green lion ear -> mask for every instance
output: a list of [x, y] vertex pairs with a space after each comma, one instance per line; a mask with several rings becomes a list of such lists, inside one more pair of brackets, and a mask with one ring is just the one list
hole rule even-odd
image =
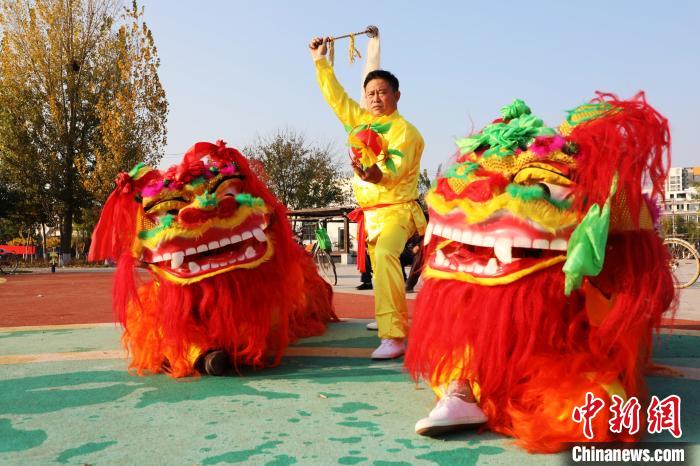
[[144, 176], [148, 172], [152, 171], [152, 168], [148, 166], [142, 161], [135, 166], [128, 172], [128, 176], [133, 180], [137, 180]]
[[607, 102], [600, 102], [598, 103], [587, 103], [579, 106], [567, 112], [566, 122], [572, 127], [575, 127], [593, 119], [599, 118], [607, 113], [613, 108], [611, 104]]
[[580, 288], [584, 276], [597, 276], [603, 267], [609, 229], [611, 200], [616, 191], [617, 183], [617, 174], [614, 175], [610, 191], [602, 210], [598, 204], [593, 204], [590, 208], [581, 222], [571, 235], [567, 249], [567, 258], [563, 268], [565, 275], [565, 295], [569, 296], [573, 290]]

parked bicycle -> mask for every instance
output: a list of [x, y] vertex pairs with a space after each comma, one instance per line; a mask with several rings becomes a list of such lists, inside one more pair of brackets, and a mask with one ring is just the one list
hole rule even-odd
[[19, 256], [9, 251], [0, 248], [0, 273], [7, 274], [14, 274], [19, 265]]
[[319, 219], [315, 232], [315, 236], [316, 240], [312, 248], [311, 254], [321, 276], [330, 284], [334, 286], [337, 284], [337, 274], [334, 262], [330, 254], [332, 248], [332, 244], [329, 236], [327, 230]]
[[670, 267], [672, 272], [676, 279], [675, 288], [685, 288], [694, 284], [700, 275], [700, 255], [693, 245], [686, 241], [679, 238], [670, 237], [664, 239], [663, 243], [668, 249], [671, 256]]
[[334, 262], [329, 252], [332, 250], [332, 244], [328, 233], [321, 220], [317, 220], [314, 232], [315, 241], [305, 246], [303, 246], [303, 233], [300, 231], [296, 233], [297, 241], [302, 245], [311, 256], [317, 267], [320, 276], [331, 285], [337, 285], [337, 274]]

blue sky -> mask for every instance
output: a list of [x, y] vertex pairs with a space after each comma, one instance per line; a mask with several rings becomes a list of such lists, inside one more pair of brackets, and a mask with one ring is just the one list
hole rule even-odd
[[[304, 133], [310, 142], [335, 144], [339, 162], [346, 165], [345, 132], [319, 94], [307, 45], [313, 35], [336, 35], [363, 30], [370, 23], [381, 28], [382, 67], [398, 75], [401, 85], [400, 112], [422, 132], [426, 145], [421, 165], [432, 173], [455, 152], [454, 139], [479, 128], [498, 116], [499, 108], [520, 97], [551, 126], [559, 125], [565, 111], [593, 97], [596, 90], [609, 91], [628, 98], [639, 90], [646, 90], [648, 101], [669, 119], [672, 128], [674, 166], [700, 165], [700, 2], [690, 0], [666, 2], [652, 1], [504, 1], [422, 2], [400, 1], [364, 2], [142, 0], [147, 23], [153, 32], [161, 60], [160, 77], [169, 101], [168, 143], [162, 165], [174, 165], [194, 142], [222, 139], [239, 148], [286, 127]], [[346, 41], [337, 45], [335, 71], [350, 94], [358, 97], [362, 64], [348, 65]], [[358, 38], [358, 48], [364, 54], [366, 38]]]

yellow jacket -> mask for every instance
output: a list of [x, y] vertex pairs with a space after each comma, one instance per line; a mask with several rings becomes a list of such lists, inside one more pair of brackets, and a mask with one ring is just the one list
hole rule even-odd
[[392, 204], [392, 206], [374, 210], [370, 209], [365, 211], [365, 225], [370, 242], [379, 234], [382, 222], [393, 221], [403, 224], [412, 219], [419, 233], [424, 234], [426, 222], [419, 205], [415, 201], [418, 197], [417, 185], [420, 167], [420, 160], [424, 146], [423, 138], [416, 128], [396, 111], [390, 115], [375, 117], [349, 97], [335, 76], [333, 69], [324, 57], [315, 62], [318, 83], [325, 99], [343, 124], [353, 128], [359, 125], [374, 123], [392, 123], [389, 131], [381, 136], [388, 142], [389, 149], [397, 149], [403, 153], [403, 157], [393, 157], [397, 173], [389, 170], [383, 161], [378, 162], [378, 166], [382, 172], [382, 180], [377, 184], [366, 182], [355, 175], [353, 179], [353, 188], [358, 204], [363, 208], [384, 204]]

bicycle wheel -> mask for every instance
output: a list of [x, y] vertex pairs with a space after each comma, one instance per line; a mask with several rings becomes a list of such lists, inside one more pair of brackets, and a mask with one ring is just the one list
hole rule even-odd
[[316, 263], [319, 273], [323, 279], [332, 285], [337, 285], [337, 275], [336, 271], [335, 266], [331, 257], [325, 250], [318, 248], [314, 255], [314, 262]]
[[19, 257], [12, 253], [5, 253], [0, 255], [0, 272], [6, 274], [13, 274], [18, 267], [19, 263]]
[[668, 249], [671, 256], [670, 267], [676, 281], [674, 288], [685, 288], [694, 284], [700, 275], [700, 256], [697, 250], [689, 243], [683, 240], [676, 238], [666, 238], [663, 243]]

